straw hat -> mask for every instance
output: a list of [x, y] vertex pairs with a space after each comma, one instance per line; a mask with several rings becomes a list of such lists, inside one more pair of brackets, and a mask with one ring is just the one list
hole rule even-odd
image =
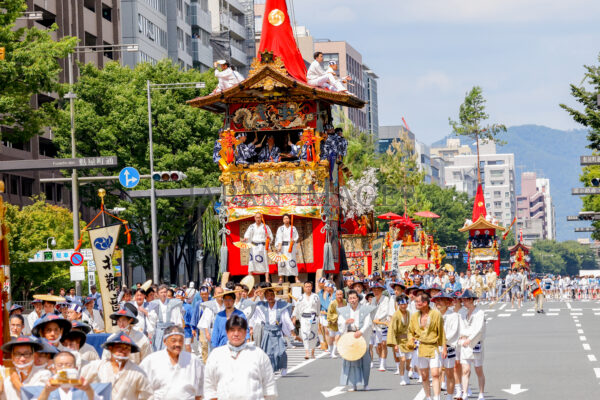
[[345, 360], [350, 361], [354, 361], [358, 360], [363, 357], [367, 350], [367, 344], [363, 336], [356, 338], [354, 336], [354, 332], [347, 332], [342, 335], [338, 341], [337, 347], [341, 357]]
[[250, 290], [252, 290], [253, 289], [255, 284], [255, 280], [254, 276], [250, 275], [246, 275], [240, 282], [240, 284], [244, 285]]
[[38, 294], [33, 296], [34, 299], [37, 299], [43, 301], [54, 302], [56, 303], [61, 302], [65, 302], [66, 300], [64, 297], [52, 295], [51, 295]]
[[150, 288], [152, 284], [152, 280], [148, 280], [142, 284], [140, 288], [141, 289], [145, 292]]
[[217, 298], [218, 297], [222, 297], [226, 295], [230, 295], [232, 294], [235, 296], [236, 293], [240, 293], [244, 291], [241, 289], [237, 289], [239, 290], [229, 290], [222, 292], [224, 293], [214, 295], [213, 297]]

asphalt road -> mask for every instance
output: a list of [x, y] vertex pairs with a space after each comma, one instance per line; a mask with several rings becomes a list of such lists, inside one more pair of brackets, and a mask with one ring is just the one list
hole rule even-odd
[[[533, 312], [533, 303], [527, 303], [520, 309], [511, 309], [509, 304], [479, 305], [484, 309], [488, 320], [484, 367], [486, 378], [485, 398], [492, 400], [511, 400], [570, 399], [593, 400], [600, 399], [600, 301], [547, 302], [545, 306], [546, 315]], [[290, 367], [290, 374], [277, 380], [279, 398], [289, 400], [303, 400], [324, 398], [343, 399], [395, 399], [424, 400], [424, 395], [420, 385], [413, 380], [413, 385], [399, 387], [399, 378], [394, 372], [393, 359], [388, 359], [388, 372], [381, 372], [371, 369], [370, 391], [346, 392], [339, 384], [342, 360], [328, 358], [317, 353], [317, 359], [306, 362], [302, 359]], [[471, 379], [472, 398], [477, 399], [477, 382], [474, 373]], [[293, 349], [294, 354], [303, 350]]]

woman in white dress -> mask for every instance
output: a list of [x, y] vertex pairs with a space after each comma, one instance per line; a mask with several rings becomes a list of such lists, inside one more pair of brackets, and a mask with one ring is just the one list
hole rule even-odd
[[260, 275], [264, 274], [267, 282], [270, 282], [269, 266], [269, 262], [267, 254], [269, 244], [273, 239], [273, 235], [268, 225], [264, 224], [260, 213], [256, 213], [254, 216], [255, 223], [251, 224], [246, 231], [242, 241], [252, 243], [253, 246], [250, 249], [250, 257], [248, 265], [248, 273]]
[[278, 252], [288, 257], [288, 260], [279, 262], [278, 266], [279, 284], [283, 283], [283, 277], [294, 276], [296, 284], [298, 281], [298, 270], [296, 258], [297, 245], [299, 238], [298, 230], [291, 223], [291, 218], [289, 214], [283, 214], [283, 225], [278, 228], [275, 240], [275, 247]]

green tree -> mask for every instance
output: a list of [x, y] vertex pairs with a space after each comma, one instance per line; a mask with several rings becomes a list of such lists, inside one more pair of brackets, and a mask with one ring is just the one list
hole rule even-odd
[[480, 179], [479, 146], [479, 140], [499, 142], [498, 137], [499, 133], [506, 132], [506, 127], [502, 124], [492, 124], [484, 125], [484, 123], [489, 117], [485, 110], [485, 105], [486, 101], [483, 96], [481, 87], [475, 86], [465, 95], [465, 99], [459, 110], [459, 116], [458, 121], [454, 121], [449, 117], [449, 123], [456, 135], [461, 136], [466, 136], [476, 141], [477, 149], [477, 155], [478, 179]]
[[5, 139], [15, 142], [25, 141], [42, 132], [43, 127], [51, 124], [56, 117], [55, 106], [54, 102], [47, 103], [38, 109], [32, 109], [30, 101], [33, 95], [42, 93], [55, 92], [62, 94], [62, 87], [57, 80], [61, 69], [58, 60], [65, 57], [73, 51], [78, 39], [68, 36], [56, 42], [51, 35], [59, 28], [55, 23], [48, 30], [42, 30], [35, 27], [15, 29], [15, 21], [26, 11], [27, 7], [25, 0], [3, 0], [0, 5], [3, 9], [0, 15], [0, 47], [5, 47], [5, 60], [0, 62], [0, 125], [5, 126], [9, 130], [3, 130]]
[[[118, 155], [118, 166], [114, 169], [86, 170], [87, 175], [112, 175], [125, 166], [135, 167], [142, 174], [149, 174], [148, 116], [147, 111], [146, 80], [156, 83], [194, 82], [203, 81], [207, 83], [206, 89], [154, 90], [151, 95], [155, 171], [183, 171], [188, 176], [183, 182], [157, 183], [157, 189], [199, 186], [203, 187], [218, 186], [219, 171], [212, 159], [212, 152], [218, 129], [224, 124], [219, 116], [186, 105], [186, 101], [201, 95], [209, 94], [216, 85], [216, 78], [209, 72], [204, 73], [194, 70], [182, 71], [168, 59], [155, 64], [138, 64], [134, 70], [111, 62], [101, 70], [90, 64], [81, 67], [80, 79], [75, 85], [75, 124], [78, 156]], [[157, 198], [158, 220], [159, 254], [168, 254], [171, 279], [176, 276], [178, 266], [182, 261], [191, 271], [195, 261], [196, 228], [201, 218], [199, 206], [209, 201], [196, 198]], [[127, 210], [119, 216], [131, 222], [134, 245], [126, 251], [129, 261], [147, 268], [151, 266], [150, 203], [149, 199], [130, 199], [125, 190], [116, 180], [81, 186], [82, 199], [87, 205], [99, 207], [99, 200], [95, 193], [100, 186], [107, 190], [106, 204], [108, 208], [123, 207]], [[56, 128], [56, 141], [62, 156], [71, 155], [69, 110], [61, 110], [60, 122]], [[143, 178], [136, 189], [148, 189], [151, 183]]]
[[552, 240], [541, 240], [534, 243], [530, 254], [532, 270], [539, 273], [548, 273], [566, 275], [578, 275], [581, 269], [597, 269], [596, 265], [595, 254], [590, 248], [575, 241], [556, 242]]
[[417, 188], [417, 193], [418, 203], [420, 210], [427, 210], [436, 213], [441, 218], [431, 219], [424, 219], [425, 228], [433, 235], [437, 243], [442, 247], [454, 245], [461, 249], [465, 247], [468, 234], [457, 231], [464, 225], [465, 220], [470, 218], [471, 204], [467, 194], [463, 193], [457, 192], [455, 188], [444, 189], [434, 184], [428, 184], [422, 183]]
[[355, 179], [359, 179], [362, 175], [363, 171], [370, 167], [378, 168], [378, 159], [376, 155], [375, 142], [373, 135], [360, 131], [341, 110], [335, 114], [335, 119], [340, 122], [335, 127], [341, 127], [344, 131], [344, 136], [348, 142], [347, 153], [344, 162], [352, 174]]
[[[598, 93], [600, 93], [600, 66], [592, 65], [584, 65], [586, 71], [583, 80], [579, 85], [573, 84], [570, 85], [571, 93], [572, 97], [583, 107], [582, 111], [564, 104], [560, 104], [561, 108], [567, 111], [574, 120], [589, 129], [587, 138], [590, 142], [588, 147], [593, 150], [600, 150], [600, 107], [598, 104]], [[600, 62], [600, 55], [598, 59]]]
[[[7, 204], [6, 221], [10, 231], [8, 236], [11, 266], [12, 294], [15, 299], [29, 299], [31, 294], [45, 292], [46, 287], [68, 287], [74, 285], [69, 279], [69, 263], [62, 262], [58, 263], [29, 263], [28, 261], [36, 252], [46, 248], [48, 238], [55, 237], [57, 249], [71, 249], [73, 244], [72, 213], [68, 209], [49, 204], [42, 198], [35, 198], [33, 204], [26, 206], [19, 210], [18, 206]], [[89, 239], [84, 235], [84, 247], [89, 246]]]
[[410, 212], [418, 211], [417, 198], [415, 188], [419, 186], [423, 181], [425, 174], [419, 167], [417, 161], [417, 156], [414, 150], [414, 147], [406, 131], [402, 130], [399, 138], [394, 140], [388, 149], [381, 157], [379, 162], [380, 174], [380, 189], [378, 205], [378, 210], [383, 212], [392, 211], [400, 214], [404, 213], [405, 209]]

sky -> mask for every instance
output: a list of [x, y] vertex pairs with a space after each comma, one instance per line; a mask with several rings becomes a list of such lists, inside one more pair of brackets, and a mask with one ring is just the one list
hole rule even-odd
[[584, 77], [584, 65], [598, 64], [600, 49], [600, 1], [596, 0], [299, 0], [288, 0], [288, 5], [293, 7], [297, 24], [306, 26], [315, 39], [345, 40], [362, 54], [363, 60], [380, 78], [378, 82], [379, 117], [380, 125], [401, 125], [403, 116], [419, 141], [429, 144], [451, 133], [447, 118], [457, 119], [459, 107], [466, 93], [476, 84], [482, 87], [491, 122], [508, 125], [536, 124], [564, 130], [581, 128], [557, 104], [564, 103], [574, 106], [569, 87], [571, 83], [580, 84]]

